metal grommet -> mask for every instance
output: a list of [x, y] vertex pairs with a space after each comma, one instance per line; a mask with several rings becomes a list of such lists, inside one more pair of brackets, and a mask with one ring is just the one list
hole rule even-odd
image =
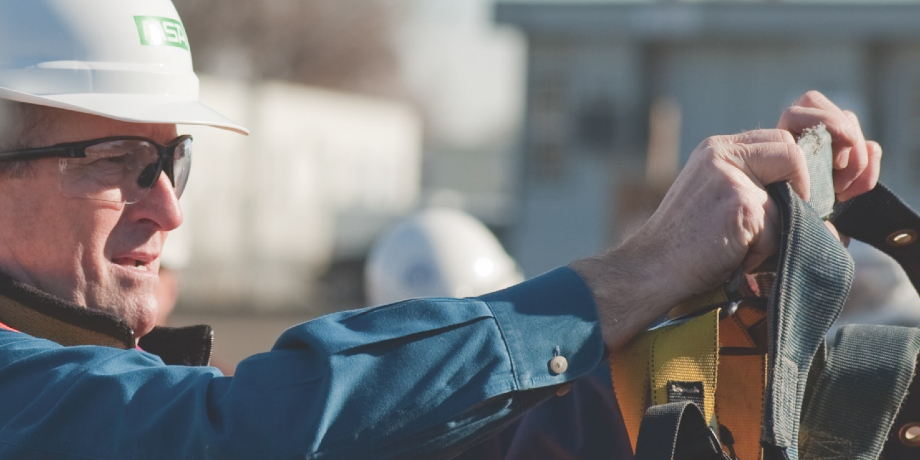
[[918, 236], [917, 231], [910, 229], [902, 229], [904, 230], [899, 230], [890, 234], [886, 240], [889, 245], [895, 247], [903, 247], [912, 244], [917, 240]]
[[909, 447], [920, 447], [920, 422], [911, 422], [903, 425], [899, 431], [899, 438], [902, 443], [903, 444]]

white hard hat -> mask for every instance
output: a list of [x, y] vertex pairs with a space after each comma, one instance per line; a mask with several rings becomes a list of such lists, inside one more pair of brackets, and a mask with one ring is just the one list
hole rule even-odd
[[847, 324], [877, 324], [915, 327], [920, 326], [920, 298], [903, 269], [890, 257], [867, 244], [853, 240], [849, 246], [849, 250], [855, 262], [855, 272], [852, 286], [840, 317], [828, 335], [832, 337], [838, 327]]
[[199, 102], [199, 80], [193, 71], [189, 42], [178, 14], [170, 0], [0, 0], [0, 99], [71, 110], [129, 122], [208, 125], [247, 134], [246, 129]]
[[477, 219], [460, 211], [443, 208], [434, 208], [419, 212], [397, 225], [378, 240], [368, 258], [365, 271], [366, 291], [369, 303], [385, 304], [417, 297], [463, 297], [479, 295], [502, 289], [523, 281], [523, 277], [515, 262], [504, 250], [493, 234]]

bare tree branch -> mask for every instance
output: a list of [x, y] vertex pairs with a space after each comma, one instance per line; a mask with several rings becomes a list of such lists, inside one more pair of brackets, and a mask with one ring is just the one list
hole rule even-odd
[[261, 79], [275, 79], [379, 95], [401, 95], [396, 54], [392, 44], [392, 30], [403, 11], [400, 2], [376, 0], [174, 0], [185, 24], [193, 50], [197, 70], [214, 74]]

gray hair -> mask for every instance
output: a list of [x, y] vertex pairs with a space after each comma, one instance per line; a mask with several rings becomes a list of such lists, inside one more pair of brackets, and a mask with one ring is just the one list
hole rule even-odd
[[[38, 127], [46, 116], [40, 106], [5, 100], [0, 100], [0, 151], [14, 150], [28, 148], [33, 140], [39, 133]], [[15, 179], [29, 177], [34, 173], [32, 161], [13, 161], [11, 162], [0, 162], [0, 179]]]

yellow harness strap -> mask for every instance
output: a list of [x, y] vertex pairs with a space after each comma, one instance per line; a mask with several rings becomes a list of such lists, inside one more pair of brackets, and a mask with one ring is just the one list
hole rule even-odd
[[649, 359], [650, 366], [651, 404], [657, 405], [684, 399], [693, 399], [696, 395], [702, 403], [701, 407], [707, 420], [713, 420], [715, 409], [716, 376], [719, 357], [718, 350], [719, 311], [715, 310], [673, 328], [662, 330], [655, 339]]
[[[714, 310], [677, 325], [642, 333], [610, 358], [611, 372], [614, 388], [632, 446], [635, 451], [640, 424], [648, 407], [684, 399], [696, 400], [716, 433], [723, 424], [732, 434], [734, 450], [739, 459], [758, 460], [762, 458], [760, 435], [766, 377], [765, 337], [755, 337], [751, 332], [764, 327], [765, 312], [743, 303], [735, 313], [720, 321], [720, 310]], [[718, 290], [694, 298], [671, 311], [667, 318], [681, 317], [726, 301], [724, 291]]]
[[[677, 325], [643, 333], [610, 357], [611, 375], [617, 399], [632, 446], [635, 451], [639, 428], [644, 414], [648, 406], [662, 404], [676, 400], [690, 399], [697, 401], [703, 410], [707, 420], [714, 421], [715, 409], [716, 376], [719, 362], [719, 310], [717, 309]], [[706, 306], [725, 301], [726, 297], [721, 289], [695, 298], [679, 307], [682, 312], [692, 312]]]

